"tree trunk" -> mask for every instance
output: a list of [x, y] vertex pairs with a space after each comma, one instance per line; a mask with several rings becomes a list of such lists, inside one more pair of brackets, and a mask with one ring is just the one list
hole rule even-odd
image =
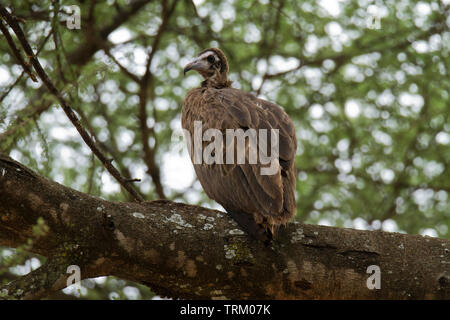
[[[156, 294], [176, 298], [201, 299], [450, 299], [450, 240], [376, 231], [362, 231], [349, 229], [290, 223], [280, 231], [278, 239], [267, 247], [245, 235], [226, 213], [195, 206], [167, 201], [158, 201], [139, 203], [125, 203], [108, 201], [82, 193], [46, 179], [8, 157], [0, 154], [0, 246], [17, 247], [29, 241], [28, 250], [47, 257], [47, 262], [38, 269], [0, 289], [0, 294], [9, 298], [41, 298], [65, 287], [67, 278], [72, 274], [67, 272], [68, 265], [78, 265], [81, 271], [81, 279], [110, 275], [134, 281], [149, 286]], [[40, 217], [45, 221], [46, 228], [38, 232], [35, 225]]]

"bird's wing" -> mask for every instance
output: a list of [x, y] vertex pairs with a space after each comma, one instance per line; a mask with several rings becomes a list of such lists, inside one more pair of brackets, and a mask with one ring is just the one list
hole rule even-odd
[[[292, 122], [282, 109], [276, 105], [235, 89], [223, 89], [221, 90], [211, 90], [211, 94], [205, 94], [203, 103], [205, 107], [199, 116], [205, 125], [205, 129], [212, 128], [219, 129], [223, 134], [223, 149], [224, 159], [226, 159], [227, 146], [226, 141], [226, 129], [266, 129], [269, 136], [271, 129], [279, 129], [279, 155], [274, 162], [276, 167], [275, 174], [269, 175], [261, 175], [261, 169], [271, 166], [261, 164], [258, 158], [257, 164], [249, 164], [249, 152], [245, 153], [245, 164], [217, 164], [197, 166], [196, 171], [203, 175], [209, 175], [205, 172], [219, 172], [233, 182], [233, 188], [230, 192], [243, 194], [259, 213], [269, 217], [280, 213], [283, 209], [283, 203], [286, 210], [286, 196], [283, 194], [287, 192], [293, 195], [293, 190], [286, 190], [295, 186], [295, 176], [292, 180], [292, 171], [296, 148], [295, 132]], [[226, 200], [232, 198], [228, 195], [223, 194], [224, 190], [212, 190], [218, 185], [212, 186], [210, 182], [205, 181], [207, 194], [226, 207]], [[289, 186], [285, 184], [286, 176], [291, 181]], [[246, 150], [249, 146], [248, 139], [246, 141]], [[270, 135], [267, 140], [270, 149]], [[233, 140], [236, 156], [236, 142]]]
[[296, 209], [295, 193], [296, 185], [297, 173], [295, 165], [295, 156], [297, 147], [297, 143], [294, 124], [287, 114], [284, 111], [281, 107], [273, 103], [263, 100], [258, 99], [261, 103], [264, 109], [268, 110], [269, 120], [272, 124], [272, 126], [279, 129], [279, 153], [280, 155], [279, 160], [281, 168], [281, 172], [283, 185], [283, 191], [284, 203], [283, 203], [285, 214], [290, 218], [295, 215]]

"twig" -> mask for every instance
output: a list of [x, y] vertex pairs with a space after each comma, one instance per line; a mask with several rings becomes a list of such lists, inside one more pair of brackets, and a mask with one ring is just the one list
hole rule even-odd
[[91, 166], [89, 172], [88, 181], [87, 194], [91, 194], [94, 185], [94, 181], [95, 169], [96, 168], [95, 163], [95, 157], [93, 153], [91, 155]]
[[109, 48], [105, 48], [104, 51], [107, 56], [118, 66], [120, 70], [132, 80], [136, 82], [137, 83], [141, 82], [140, 81], [139, 77], [134, 74], [131, 72], [117, 60], [114, 56], [110, 51]]
[[37, 132], [38, 136], [40, 139], [42, 143], [43, 153], [44, 156], [46, 161], [44, 161], [45, 174], [48, 175], [50, 171], [50, 165], [49, 167], [50, 159], [50, 155], [47, 140], [39, 125], [38, 121], [38, 117], [33, 118]]
[[55, 56], [57, 64], [57, 69], [60, 77], [63, 83], [67, 82], [66, 81], [64, 74], [62, 71], [62, 66], [60, 54], [59, 45], [58, 44], [60, 39], [59, 35], [58, 24], [59, 2], [60, 1], [52, 0], [52, 4], [54, 9], [54, 15], [51, 24], [52, 24], [53, 36], [53, 40], [55, 47]]
[[[0, 29], [1, 31], [4, 35], [8, 43], [8, 44], [12, 50], [14, 55], [24, 70], [30, 77], [34, 82], [38, 81], [34, 74], [33, 74], [29, 64], [24, 61], [22, 56], [20, 52], [15, 45], [15, 44], [6, 26], [4, 25], [2, 20], [0, 20]], [[2, 17], [3, 15], [4, 17], [4, 12], [10, 14], [2, 7], [0, 7]], [[13, 21], [17, 24], [16, 19], [11, 16], [10, 15], [10, 20]], [[10, 21], [9, 22], [6, 18], [7, 23], [11, 25]]]
[[[0, 104], [4, 99], [19, 82], [22, 78], [26, 71], [24, 70], [14, 82], [15, 83], [11, 84], [9, 88], [4, 92], [0, 98]], [[39, 47], [36, 54], [39, 54], [50, 37], [54, 31], [51, 29], [48, 34], [45, 38], [41, 45]], [[1, 24], [1, 20], [0, 22]]]
[[[14, 122], [12, 122], [6, 130], [0, 134], [0, 144], [16, 132], [18, 128], [22, 128], [28, 124], [34, 118], [36, 118], [47, 109], [50, 106], [40, 105], [29, 115], [25, 115], [24, 117], [18, 116]], [[0, 98], [0, 105], [3, 100], [7, 97], [12, 90], [20, 81], [26, 72], [23, 70], [19, 77], [14, 81], [2, 95]], [[52, 33], [51, 29], [40, 45], [38, 49], [37, 54], [39, 54], [44, 47], [50, 37]]]
[[2, 95], [0, 98], [0, 104], [6, 97], [11, 91], [19, 82], [22, 78], [25, 73], [25, 71], [23, 71], [16, 79], [8, 88]]

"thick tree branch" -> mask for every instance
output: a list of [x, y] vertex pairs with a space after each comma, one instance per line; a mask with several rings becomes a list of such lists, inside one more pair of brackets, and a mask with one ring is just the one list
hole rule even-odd
[[[278, 240], [268, 247], [247, 237], [225, 213], [200, 207], [165, 201], [134, 203], [111, 202], [84, 194], [46, 179], [6, 156], [0, 155], [0, 245], [17, 247], [33, 236], [32, 227], [41, 216], [45, 221], [49, 231], [33, 241], [30, 251], [46, 256], [55, 266], [48, 269], [45, 265], [31, 275], [8, 286], [8, 294], [21, 298], [44, 296], [65, 285], [67, 265], [76, 264], [81, 268], [81, 278], [111, 275], [148, 285], [158, 294], [181, 298], [226, 299], [361, 299], [450, 299], [450, 240], [393, 233], [366, 231], [291, 223], [281, 232]], [[366, 285], [368, 277], [367, 268], [371, 265], [378, 265], [381, 271], [381, 289], [369, 290]], [[29, 282], [44, 272], [40, 279], [50, 279], [40, 289], [44, 292], [29, 290]]]

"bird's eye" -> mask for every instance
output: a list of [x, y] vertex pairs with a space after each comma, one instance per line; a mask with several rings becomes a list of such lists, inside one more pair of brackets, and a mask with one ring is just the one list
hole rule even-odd
[[211, 55], [207, 57], [207, 61], [210, 63], [214, 63], [215, 61], [215, 59], [213, 55]]

